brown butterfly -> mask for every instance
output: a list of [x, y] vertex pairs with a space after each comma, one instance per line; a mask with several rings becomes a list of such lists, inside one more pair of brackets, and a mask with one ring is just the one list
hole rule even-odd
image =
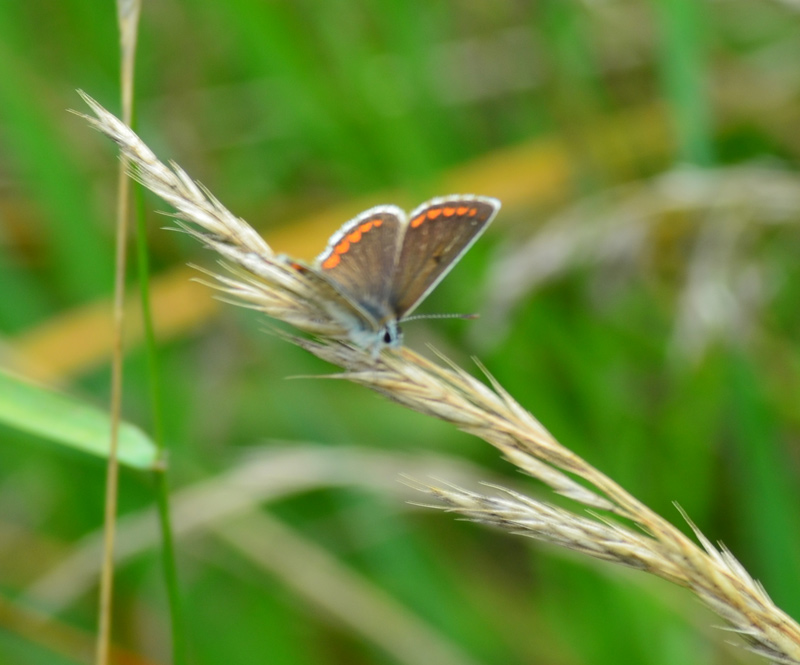
[[334, 315], [340, 315], [343, 325], [350, 329], [350, 340], [362, 347], [378, 351], [385, 346], [397, 347], [403, 342], [399, 323], [408, 317], [454, 266], [492, 221], [502, 204], [494, 198], [470, 195], [454, 195], [433, 199], [419, 206], [409, 215], [395, 205], [384, 205], [371, 208], [346, 223], [331, 237], [326, 248], [305, 271], [319, 277]]

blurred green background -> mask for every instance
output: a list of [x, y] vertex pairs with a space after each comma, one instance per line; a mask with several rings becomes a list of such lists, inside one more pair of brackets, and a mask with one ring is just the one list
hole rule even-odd
[[[468, 191], [502, 198], [504, 207], [494, 225], [422, 307], [425, 312], [482, 312], [480, 321], [427, 321], [406, 326], [407, 345], [424, 352], [428, 342], [467, 368], [476, 354], [498, 380], [560, 440], [678, 525], [678, 502], [712, 541], [723, 541], [786, 612], [800, 618], [800, 352], [800, 233], [800, 6], [796, 2], [725, 0], [478, 2], [343, 0], [166, 0], [145, 4], [141, 22], [136, 91], [138, 132], [161, 157], [175, 159], [278, 249], [310, 260], [339, 225], [370, 205], [391, 202], [410, 208], [431, 196]], [[213, 303], [184, 263], [214, 268], [214, 257], [187, 237], [162, 231], [164, 203], [146, 199], [168, 446], [180, 577], [191, 663], [216, 663], [672, 663], [751, 662], [689, 593], [659, 581], [408, 505], [416, 495], [397, 481], [401, 474], [475, 484], [495, 480], [551, 499], [483, 443], [347, 384], [291, 376], [326, 374], [332, 369], [264, 330], [267, 322], [255, 313]], [[65, 109], [82, 109], [76, 87], [118, 112], [118, 57], [115, 9], [111, 2], [0, 2], [0, 350], [4, 367], [98, 406], [108, 404], [110, 303], [117, 162], [113, 146]], [[3, 425], [0, 455], [0, 662], [11, 665], [90, 662], [97, 604], [97, 542], [102, 524], [104, 462]], [[114, 629], [117, 663], [169, 663], [170, 629], [154, 524], [152, 476], [122, 469]], [[126, 363], [124, 416], [147, 431], [152, 427], [146, 363], [134, 314]]]

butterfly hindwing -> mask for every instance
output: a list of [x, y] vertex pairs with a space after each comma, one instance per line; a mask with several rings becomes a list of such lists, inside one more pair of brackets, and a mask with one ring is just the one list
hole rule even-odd
[[420, 206], [409, 216], [398, 258], [390, 297], [390, 304], [398, 319], [408, 315], [444, 277], [487, 227], [500, 207], [500, 202], [494, 198], [473, 196], [453, 196], [435, 199]]

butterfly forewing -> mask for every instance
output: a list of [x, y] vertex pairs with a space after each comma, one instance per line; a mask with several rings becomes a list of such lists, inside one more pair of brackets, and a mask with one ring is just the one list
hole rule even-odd
[[388, 307], [392, 276], [396, 265], [399, 243], [399, 237], [406, 214], [396, 206], [380, 206], [367, 211], [344, 225], [331, 239], [326, 249], [316, 260], [315, 264], [319, 271], [338, 285], [354, 300], [367, 310], [380, 323], [388, 316], [394, 316]]
[[396, 269], [390, 302], [398, 319], [410, 313], [443, 278], [491, 222], [500, 205], [498, 200], [486, 197], [463, 196], [436, 199], [418, 208], [411, 214], [402, 243]]

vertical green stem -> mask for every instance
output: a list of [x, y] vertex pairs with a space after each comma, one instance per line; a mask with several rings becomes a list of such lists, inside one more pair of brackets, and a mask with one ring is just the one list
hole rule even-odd
[[710, 166], [714, 160], [712, 121], [706, 68], [704, 3], [693, 0], [656, 0], [661, 31], [661, 71], [665, 95], [670, 105], [679, 145], [679, 157], [682, 161], [701, 166]]
[[[139, 289], [145, 335], [145, 345], [149, 374], [149, 386], [153, 423], [153, 437], [163, 459], [165, 448], [160, 372], [153, 321], [149, 285], [150, 269], [142, 188], [137, 183], [133, 188], [137, 230], [136, 247]], [[170, 613], [174, 665], [184, 665], [186, 661], [185, 636], [184, 632], [169, 503], [169, 486], [165, 468], [155, 472], [155, 487], [162, 546], [162, 561]], [[141, 4], [138, 0], [118, 0], [118, 15], [121, 37], [123, 118], [130, 126], [134, 127], [134, 67], [139, 19]]]
[[[134, 190], [134, 196], [136, 211], [136, 251], [139, 289], [144, 329], [146, 355], [147, 359], [153, 428], [153, 438], [163, 457], [165, 449], [165, 441], [163, 421], [163, 402], [161, 392], [161, 373], [158, 358], [149, 287], [150, 266], [146, 240], [147, 236], [142, 187], [136, 183]], [[184, 626], [169, 505], [169, 484], [166, 470], [157, 470], [154, 476], [157, 506], [161, 536], [163, 570], [170, 613], [172, 633], [173, 665], [185, 665], [186, 655]]]

